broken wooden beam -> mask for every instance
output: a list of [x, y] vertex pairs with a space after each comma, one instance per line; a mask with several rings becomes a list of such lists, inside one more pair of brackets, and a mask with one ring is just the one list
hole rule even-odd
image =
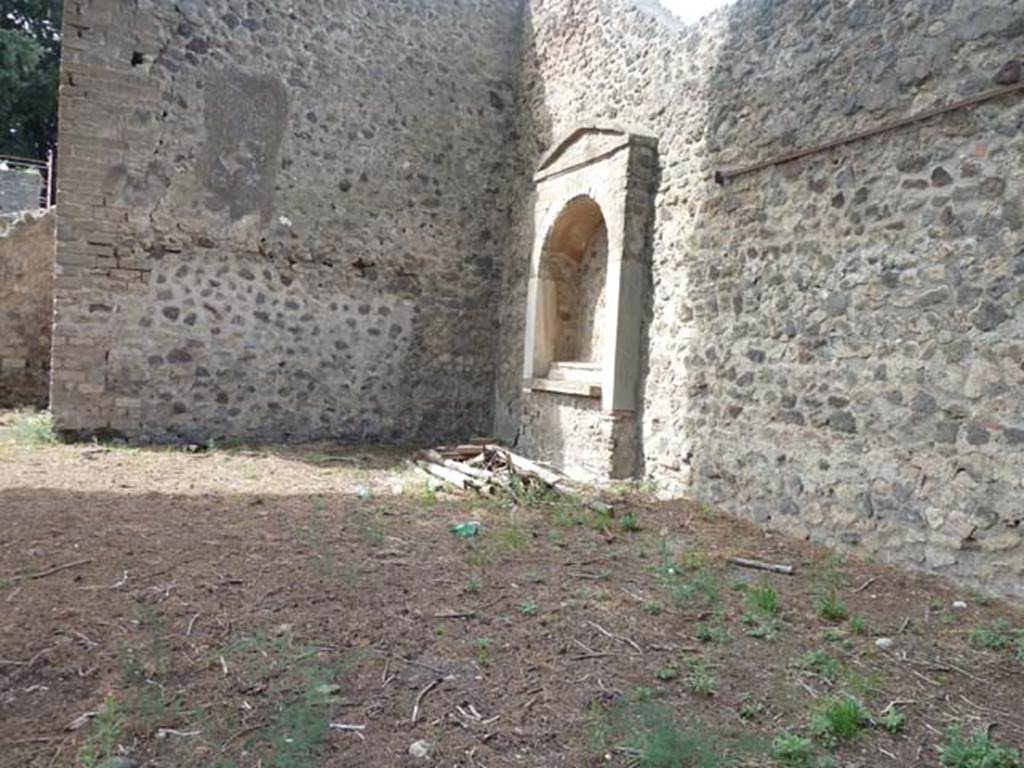
[[795, 568], [790, 565], [770, 563], [761, 561], [742, 558], [729, 558], [728, 562], [740, 567], [771, 572], [787, 575], [795, 575]]

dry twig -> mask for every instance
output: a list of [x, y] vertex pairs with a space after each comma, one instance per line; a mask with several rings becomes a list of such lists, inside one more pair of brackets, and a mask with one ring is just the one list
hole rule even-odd
[[414, 706], [411, 718], [411, 722], [414, 724], [418, 721], [420, 713], [420, 707], [426, 695], [441, 683], [442, 679], [435, 679], [421, 690], [415, 699]]

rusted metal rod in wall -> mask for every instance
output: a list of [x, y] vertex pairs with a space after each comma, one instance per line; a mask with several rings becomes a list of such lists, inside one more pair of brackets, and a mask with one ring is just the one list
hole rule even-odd
[[934, 118], [947, 113], [967, 108], [1015, 93], [1024, 91], [1024, 81], [1015, 84], [986, 91], [971, 97], [895, 120], [821, 144], [789, 152], [768, 160], [732, 170], [718, 170], [715, 174], [715, 181], [720, 185], [731, 179], [771, 167], [791, 162], [798, 159], [869, 138], [880, 134]]

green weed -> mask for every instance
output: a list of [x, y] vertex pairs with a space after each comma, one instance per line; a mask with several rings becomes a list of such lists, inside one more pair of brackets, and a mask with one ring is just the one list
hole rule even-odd
[[1000, 619], [988, 625], [975, 627], [968, 633], [968, 638], [972, 645], [979, 648], [991, 650], [1002, 650], [1009, 649], [1013, 650], [1018, 661], [1024, 664], [1024, 629], [1013, 629], [1009, 622], [1004, 619]]
[[717, 689], [717, 680], [714, 667], [711, 663], [703, 659], [697, 659], [690, 663], [690, 688], [695, 693], [706, 696], [710, 696], [714, 695]]
[[303, 667], [302, 672], [304, 680], [299, 693], [288, 701], [274, 716], [263, 734], [272, 748], [275, 768], [315, 768], [321, 764], [317, 757], [329, 733], [329, 715], [332, 705], [336, 703], [336, 695], [338, 687], [332, 682], [345, 664], [327, 666], [313, 664]]
[[533, 616], [537, 614], [539, 610], [538, 604], [531, 602], [524, 602], [519, 605], [519, 612], [525, 616]]
[[640, 530], [640, 527], [637, 515], [633, 512], [626, 512], [619, 520], [619, 524], [622, 531], [627, 532], [636, 532]]
[[678, 570], [671, 567], [663, 569], [663, 581], [676, 608], [682, 609], [691, 608], [706, 608], [717, 609], [721, 602], [721, 595], [716, 574], [709, 567], [705, 566], [687, 576], [681, 575]]
[[817, 603], [818, 612], [821, 617], [829, 621], [842, 621], [847, 618], [848, 614], [845, 604], [839, 594], [845, 580], [845, 572], [842, 558], [836, 555], [832, 555], [826, 559], [822, 569], [820, 588]]
[[677, 667], [673, 665], [669, 665], [659, 669], [656, 673], [657, 679], [666, 682], [674, 680], [680, 675]]
[[591, 723], [588, 729], [588, 743], [594, 754], [599, 755], [614, 749], [628, 754], [632, 759], [630, 763], [638, 768], [723, 768], [745, 764], [750, 757], [766, 752], [766, 745], [748, 735], [746, 730], [734, 731], [697, 721], [680, 722], [673, 708], [658, 700], [655, 693], [649, 689], [637, 689], [633, 694], [621, 697], [609, 710], [594, 704], [591, 709]]
[[15, 414], [12, 422], [3, 432], [9, 442], [19, 445], [33, 447], [39, 447], [57, 444], [59, 439], [53, 427], [53, 421], [52, 414], [47, 411], [36, 412], [30, 411], [22, 411]]
[[336, 558], [334, 549], [327, 540], [327, 535], [320, 522], [315, 516], [311, 515], [307, 524], [300, 529], [305, 544], [314, 550], [317, 562], [322, 576], [326, 579], [334, 578], [336, 566]]
[[896, 707], [892, 707], [882, 714], [877, 720], [878, 725], [893, 735], [899, 734], [905, 728], [906, 722], [906, 716], [900, 711]]
[[739, 718], [744, 722], [755, 721], [768, 711], [767, 705], [759, 699], [750, 698], [745, 695], [738, 711]]
[[818, 611], [820, 616], [825, 619], [831, 621], [841, 621], [845, 620], [848, 614], [845, 604], [836, 590], [830, 590], [820, 595], [818, 599]]
[[802, 655], [793, 662], [793, 666], [798, 670], [815, 674], [834, 684], [843, 677], [845, 670], [844, 663], [822, 650], [815, 650]]
[[761, 584], [750, 587], [747, 591], [745, 602], [750, 611], [768, 618], [773, 618], [778, 615], [780, 609], [778, 593], [774, 587], [767, 581], [763, 581]]
[[118, 701], [115, 697], [109, 696], [102, 705], [92, 722], [89, 735], [80, 748], [77, 755], [78, 761], [88, 768], [93, 768], [101, 761], [113, 756], [116, 748], [124, 733], [124, 725]]
[[660, 602], [654, 601], [649, 602], [645, 603], [643, 608], [646, 613], [653, 616], [657, 616], [664, 612], [664, 607]]
[[840, 742], [849, 741], [857, 737], [871, 722], [871, 715], [860, 701], [848, 696], [824, 701], [813, 714], [811, 720], [811, 729], [815, 736], [827, 745], [833, 746]]
[[789, 731], [783, 731], [774, 738], [771, 748], [771, 757], [786, 768], [809, 768], [815, 755], [815, 747], [812, 740]]
[[608, 530], [613, 527], [615, 520], [614, 510], [610, 507], [604, 505], [600, 505], [592, 509], [591, 526], [594, 529], [599, 531]]
[[492, 638], [485, 636], [477, 639], [475, 644], [476, 650], [476, 658], [479, 664], [485, 666], [491, 662], [491, 654]]
[[500, 526], [494, 533], [495, 546], [501, 551], [508, 553], [520, 552], [528, 547], [529, 542], [529, 538], [526, 532], [518, 525], [514, 523]]
[[866, 620], [861, 616], [855, 615], [850, 617], [849, 622], [850, 629], [854, 634], [863, 635], [867, 633], [867, 625]]
[[992, 740], [985, 729], [978, 729], [968, 734], [960, 727], [953, 727], [948, 730], [939, 749], [942, 768], [1024, 768], [1024, 760], [1019, 751], [1004, 746]]
[[732, 638], [726, 626], [716, 621], [712, 623], [704, 623], [698, 626], [697, 637], [700, 642], [705, 643], [723, 645], [729, 643]]

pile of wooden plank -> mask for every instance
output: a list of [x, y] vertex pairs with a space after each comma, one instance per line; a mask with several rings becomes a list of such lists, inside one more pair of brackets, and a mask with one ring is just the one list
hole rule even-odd
[[574, 491], [572, 484], [563, 474], [516, 454], [504, 447], [490, 443], [481, 443], [439, 447], [435, 449], [419, 452], [414, 463], [421, 471], [462, 491], [473, 490], [485, 495], [493, 495], [512, 490], [525, 490], [538, 483], [549, 488], [569, 493]]

